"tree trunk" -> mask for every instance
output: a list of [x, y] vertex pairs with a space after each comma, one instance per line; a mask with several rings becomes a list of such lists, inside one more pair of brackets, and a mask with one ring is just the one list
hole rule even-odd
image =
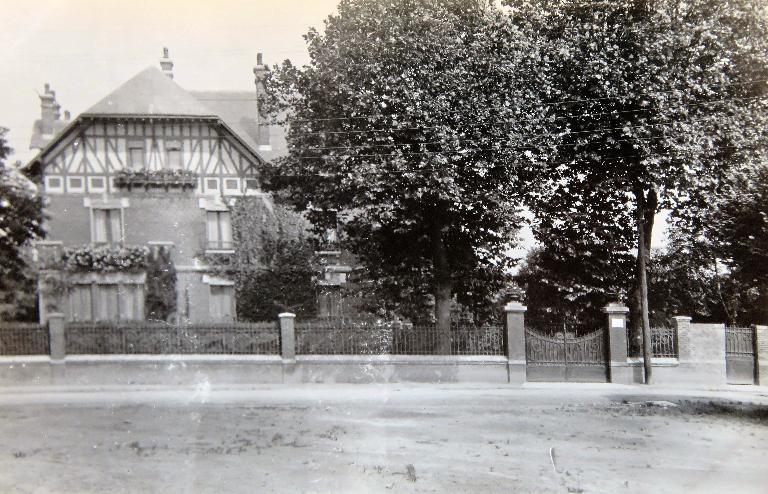
[[[643, 275], [641, 271], [641, 259], [639, 255], [636, 260], [633, 284], [632, 285], [632, 294], [629, 298], [630, 318], [631, 325], [630, 338], [630, 346], [633, 356], [642, 355], [643, 337], [643, 317], [642, 306], [643, 290], [640, 281]], [[643, 227], [644, 232], [645, 248], [646, 255], [645, 259], [647, 268], [647, 262], [650, 257], [652, 234], [658, 200], [655, 190], [651, 189], [648, 194], [647, 199], [643, 194], [643, 201], [645, 204], [644, 210], [642, 214], [645, 220]]]
[[433, 264], [434, 289], [436, 329], [436, 337], [434, 343], [434, 352], [440, 355], [448, 355], [450, 351], [450, 336], [452, 289], [451, 276], [447, 250], [442, 235], [442, 223], [438, 215], [435, 219], [432, 232]]
[[657, 194], [653, 188], [649, 189], [647, 197], [643, 188], [638, 188], [635, 192], [637, 207], [638, 258], [637, 271], [638, 277], [636, 285], [640, 288], [639, 304], [642, 328], [642, 351], [644, 364], [645, 384], [651, 384], [652, 374], [651, 358], [652, 358], [648, 300], [647, 265], [650, 255], [650, 247], [654, 216], [658, 202]]

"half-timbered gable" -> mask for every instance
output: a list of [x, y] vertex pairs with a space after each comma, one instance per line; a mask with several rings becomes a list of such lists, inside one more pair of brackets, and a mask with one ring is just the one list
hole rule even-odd
[[[171, 259], [176, 275], [174, 318], [195, 322], [232, 320], [236, 314], [234, 283], [209, 266], [210, 256], [232, 256], [235, 248], [229, 209], [238, 196], [257, 195], [269, 201], [259, 188], [260, 169], [266, 161], [262, 153], [274, 153], [269, 141], [270, 133], [261, 128], [256, 92], [188, 92], [173, 81], [167, 58], [163, 60], [165, 73], [153, 67], [141, 72], [74, 119], [44, 126], [32, 144], [41, 150], [28, 167], [28, 173], [36, 178], [47, 201], [45, 226], [49, 236], [37, 249], [42, 259], [50, 257], [59, 260], [43, 266], [41, 280], [54, 276], [66, 287], [65, 293], [52, 296], [41, 281], [41, 320], [51, 311], [64, 311], [70, 320], [137, 319], [145, 318], [143, 302], [149, 277], [146, 261], [161, 254]], [[44, 118], [58, 118], [54, 92], [48, 91], [41, 98]]]

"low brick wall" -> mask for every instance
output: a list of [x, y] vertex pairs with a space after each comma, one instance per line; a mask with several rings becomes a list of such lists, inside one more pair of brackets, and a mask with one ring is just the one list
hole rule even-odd
[[195, 386], [204, 383], [217, 386], [287, 383], [377, 383], [400, 382], [459, 383], [508, 383], [507, 360], [503, 357], [376, 356], [313, 356], [299, 357], [293, 361], [285, 361], [278, 356], [142, 355], [121, 356], [82, 355], [66, 357], [63, 361], [52, 361], [47, 357], [0, 357], [0, 387], [35, 386], [113, 386], [118, 385], [155, 386]]

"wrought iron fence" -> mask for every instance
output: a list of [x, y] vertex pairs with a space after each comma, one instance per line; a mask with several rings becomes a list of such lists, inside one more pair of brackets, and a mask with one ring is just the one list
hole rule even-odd
[[199, 324], [191, 325], [172, 325], [161, 323], [69, 323], [66, 328], [66, 354], [250, 354], [273, 355], [280, 354], [279, 337], [279, 328], [276, 322]]
[[747, 327], [726, 327], [725, 333], [726, 337], [726, 356], [752, 357], [755, 353], [754, 342], [754, 329]]
[[45, 355], [49, 354], [49, 332], [47, 326], [34, 323], [10, 322], [2, 322], [0, 325], [0, 355]]
[[296, 354], [316, 355], [503, 355], [503, 327], [496, 325], [453, 325], [448, 335], [444, 335], [435, 325], [419, 326], [402, 325], [390, 323], [350, 322], [324, 322], [302, 321], [296, 323]]
[[534, 327], [529, 326], [525, 328], [526, 359], [529, 365], [551, 366], [556, 365], [583, 366], [600, 366], [605, 365], [607, 359], [605, 341], [605, 329], [594, 330], [588, 333], [580, 334], [569, 330], [561, 324], [538, 324]]
[[659, 327], [650, 328], [651, 334], [651, 354], [653, 358], [678, 358], [677, 332], [675, 328]]

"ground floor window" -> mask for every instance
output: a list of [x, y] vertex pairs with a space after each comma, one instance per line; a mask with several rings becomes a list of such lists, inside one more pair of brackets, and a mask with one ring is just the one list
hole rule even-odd
[[107, 321], [130, 320], [144, 320], [144, 284], [106, 284], [94, 283], [92, 284], [82, 284], [74, 285], [70, 291], [70, 307], [71, 321]]
[[213, 321], [233, 321], [236, 319], [235, 304], [235, 291], [234, 286], [224, 285], [210, 285], [210, 316]]

